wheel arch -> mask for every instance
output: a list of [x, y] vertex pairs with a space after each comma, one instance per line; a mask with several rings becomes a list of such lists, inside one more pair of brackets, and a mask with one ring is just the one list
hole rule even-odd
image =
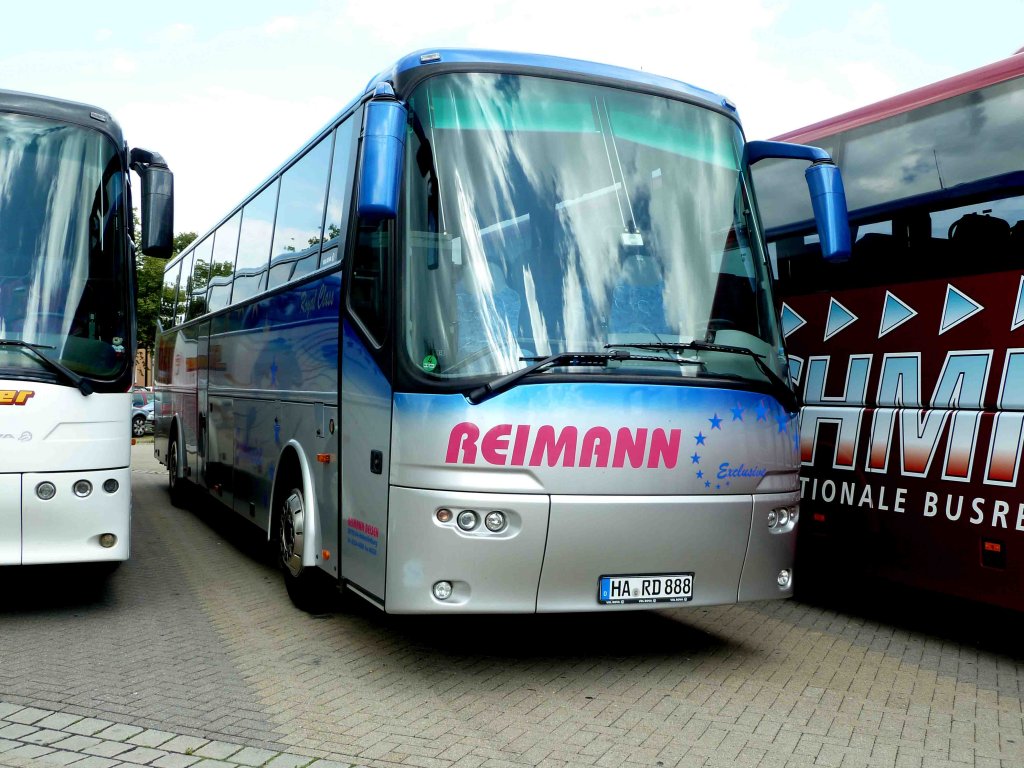
[[278, 498], [278, 492], [287, 490], [282, 487], [282, 478], [287, 478], [290, 472], [295, 472], [302, 484], [304, 509], [303, 519], [304, 531], [302, 559], [302, 567], [319, 568], [319, 562], [316, 556], [319, 537], [319, 526], [316, 496], [310, 464], [300, 444], [293, 439], [288, 441], [279, 455], [277, 467], [274, 473], [270, 497], [272, 501], [271, 522], [267, 529], [268, 541], [273, 534], [275, 511], [273, 507]]

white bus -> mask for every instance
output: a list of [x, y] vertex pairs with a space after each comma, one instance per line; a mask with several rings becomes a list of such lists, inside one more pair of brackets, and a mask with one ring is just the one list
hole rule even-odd
[[384, 610], [395, 613], [604, 611], [787, 597], [790, 593], [798, 497], [797, 412], [773, 301], [760, 227], [749, 189], [749, 164], [769, 155], [803, 158], [821, 214], [823, 240], [841, 255], [845, 210], [837, 169], [820, 149], [744, 140], [733, 105], [717, 95], [649, 74], [557, 58], [473, 51], [433, 51], [409, 55], [386, 72], [203, 238], [168, 266], [158, 344], [156, 454], [167, 467], [172, 500], [181, 504], [190, 492], [261, 527], [276, 549], [289, 592], [299, 606], [314, 608], [333, 586], [348, 588]]
[[172, 178], [160, 156], [141, 150], [128, 151], [118, 124], [101, 109], [54, 99], [0, 90], [0, 566], [92, 562], [115, 564], [129, 558], [131, 506], [130, 472], [131, 416], [130, 396], [135, 354], [133, 225], [128, 170], [130, 162], [142, 176], [143, 251], [155, 255], [170, 255]]

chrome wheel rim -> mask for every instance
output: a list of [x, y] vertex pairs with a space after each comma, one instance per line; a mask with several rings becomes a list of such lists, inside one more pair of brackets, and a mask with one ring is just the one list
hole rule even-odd
[[281, 507], [279, 533], [280, 558], [283, 566], [293, 577], [297, 577], [302, 569], [302, 560], [304, 517], [304, 505], [301, 491], [297, 489], [292, 489], [285, 498]]

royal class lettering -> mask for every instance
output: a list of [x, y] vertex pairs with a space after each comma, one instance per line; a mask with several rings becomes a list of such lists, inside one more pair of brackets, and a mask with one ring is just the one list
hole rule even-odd
[[[825, 396], [825, 385], [831, 360], [829, 356], [811, 357], [807, 362], [800, 432], [801, 460], [806, 467], [815, 464], [821, 426], [830, 423], [837, 430], [832, 460], [833, 469], [854, 470], [859, 460], [866, 472], [883, 474], [892, 469], [907, 477], [939, 477], [943, 480], [970, 482], [975, 464], [984, 460], [983, 483], [990, 485], [1016, 485], [1024, 440], [1024, 415], [1020, 412], [1024, 381], [1024, 350], [1011, 350], [1007, 354], [1002, 373], [996, 408], [1005, 410], [995, 417], [986, 454], [978, 445], [985, 391], [991, 373], [992, 351], [949, 351], [929, 398], [923, 396], [919, 353], [886, 354], [882, 357], [877, 394], [867, 430], [867, 446], [861, 447], [872, 355], [850, 355], [842, 395]], [[944, 459], [935, 462], [945, 435]]]
[[28, 390], [0, 390], [0, 406], [9, 405], [24, 406], [30, 398], [34, 396], [35, 392]]
[[501, 466], [626, 468], [675, 469], [679, 459], [682, 435], [680, 429], [614, 428], [599, 426], [581, 430], [574, 426], [565, 427], [501, 424], [482, 432], [479, 426], [471, 422], [462, 422], [454, 426], [449, 437], [445, 461], [449, 464], [473, 464], [482, 463]]

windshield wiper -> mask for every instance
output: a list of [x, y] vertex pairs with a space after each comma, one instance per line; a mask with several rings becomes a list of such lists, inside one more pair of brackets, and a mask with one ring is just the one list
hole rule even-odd
[[624, 349], [665, 350], [682, 351], [686, 350], [719, 352], [744, 355], [751, 358], [759, 369], [778, 391], [778, 399], [788, 413], [795, 413], [799, 408], [799, 403], [796, 395], [791, 386], [770, 367], [759, 354], [748, 348], [730, 345], [724, 345], [695, 340], [688, 342], [661, 342], [626, 344], [606, 344], [604, 348], [613, 349]]
[[519, 359], [536, 363], [495, 379], [469, 392], [467, 398], [471, 404], [478, 404], [513, 386], [525, 378], [549, 368], [567, 366], [606, 367], [610, 361], [627, 361], [674, 362], [680, 364], [704, 365], [701, 361], [676, 358], [669, 358], [652, 355], [635, 355], [624, 349], [618, 349], [611, 352], [565, 352], [553, 354], [546, 357], [523, 357]]
[[63, 377], [77, 388], [85, 396], [92, 394], [93, 390], [90, 384], [82, 377], [62, 364], [43, 353], [41, 349], [55, 349], [51, 346], [30, 343], [21, 340], [5, 339], [0, 339], [0, 347], [8, 346], [18, 348], [33, 356], [41, 362], [51, 371]]

